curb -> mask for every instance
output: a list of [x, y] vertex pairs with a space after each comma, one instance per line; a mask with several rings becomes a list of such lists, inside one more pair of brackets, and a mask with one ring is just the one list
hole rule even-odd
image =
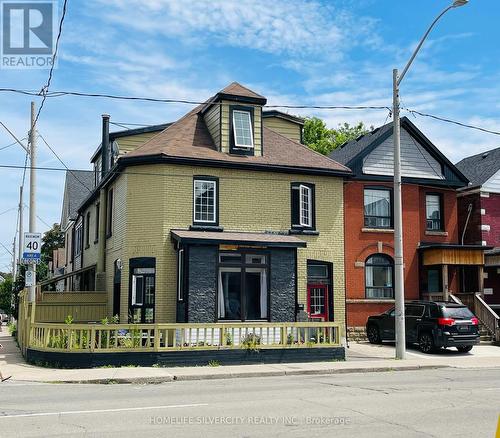
[[275, 370], [271, 371], [266, 371], [223, 373], [200, 374], [186, 375], [170, 375], [154, 377], [116, 377], [82, 380], [46, 381], [42, 383], [75, 384], [158, 384], [179, 381], [219, 380], [241, 378], [260, 378], [267, 377], [321, 375], [385, 372], [404, 371], [411, 371], [435, 369], [452, 368], [450, 365], [411, 365], [402, 367], [387, 366], [383, 367], [333, 369], [319, 370], [314, 369], [282, 371]]

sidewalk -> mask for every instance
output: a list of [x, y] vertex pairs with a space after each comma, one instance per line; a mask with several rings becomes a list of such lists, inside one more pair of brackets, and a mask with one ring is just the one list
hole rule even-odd
[[476, 347], [472, 353], [460, 355], [450, 351], [435, 355], [421, 355], [415, 350], [409, 350], [407, 361], [394, 361], [394, 347], [390, 345], [376, 346], [351, 343], [348, 352], [348, 360], [344, 362], [322, 362], [295, 364], [268, 364], [212, 367], [183, 367], [169, 368], [135, 367], [82, 369], [56, 369], [37, 367], [25, 363], [14, 340], [3, 326], [3, 331], [0, 335], [0, 342], [5, 346], [0, 355], [0, 367], [5, 376], [12, 375], [12, 381], [83, 383], [156, 383], [187, 380], [224, 379], [231, 378], [278, 376], [314, 375], [344, 373], [357, 373], [445, 368], [487, 368], [500, 367], [500, 348], [488, 345]]

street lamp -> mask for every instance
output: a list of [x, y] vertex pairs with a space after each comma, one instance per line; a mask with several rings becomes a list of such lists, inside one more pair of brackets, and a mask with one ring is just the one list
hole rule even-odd
[[432, 23], [420, 41], [400, 76], [397, 68], [393, 70], [393, 130], [394, 152], [394, 235], [395, 273], [395, 322], [396, 344], [396, 359], [405, 359], [406, 349], [404, 298], [404, 273], [403, 250], [402, 219], [401, 176], [400, 121], [399, 86], [427, 37], [441, 17], [450, 10], [467, 4], [469, 0], [456, 0], [440, 13]]

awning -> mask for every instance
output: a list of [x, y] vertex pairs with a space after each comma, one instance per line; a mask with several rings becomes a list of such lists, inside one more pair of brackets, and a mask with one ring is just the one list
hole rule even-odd
[[422, 252], [422, 262], [423, 266], [440, 265], [471, 265], [480, 266], [485, 264], [484, 252], [492, 248], [479, 245], [440, 244], [430, 244], [421, 244], [418, 249]]
[[485, 253], [485, 267], [500, 267], [500, 247], [495, 247], [495, 248]]
[[306, 247], [306, 242], [294, 236], [282, 234], [264, 233], [238, 232], [229, 232], [178, 230], [171, 230], [171, 236], [173, 240], [182, 244], [192, 244], [217, 245], [221, 244], [230, 245], [253, 246], [278, 247], [287, 247], [295, 248]]

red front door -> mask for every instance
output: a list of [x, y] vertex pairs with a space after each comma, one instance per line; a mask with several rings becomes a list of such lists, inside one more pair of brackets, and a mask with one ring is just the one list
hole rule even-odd
[[327, 285], [319, 284], [309, 284], [307, 289], [308, 293], [307, 297], [308, 305], [308, 314], [310, 318], [321, 319], [325, 321], [329, 320], [328, 319], [328, 289]]

